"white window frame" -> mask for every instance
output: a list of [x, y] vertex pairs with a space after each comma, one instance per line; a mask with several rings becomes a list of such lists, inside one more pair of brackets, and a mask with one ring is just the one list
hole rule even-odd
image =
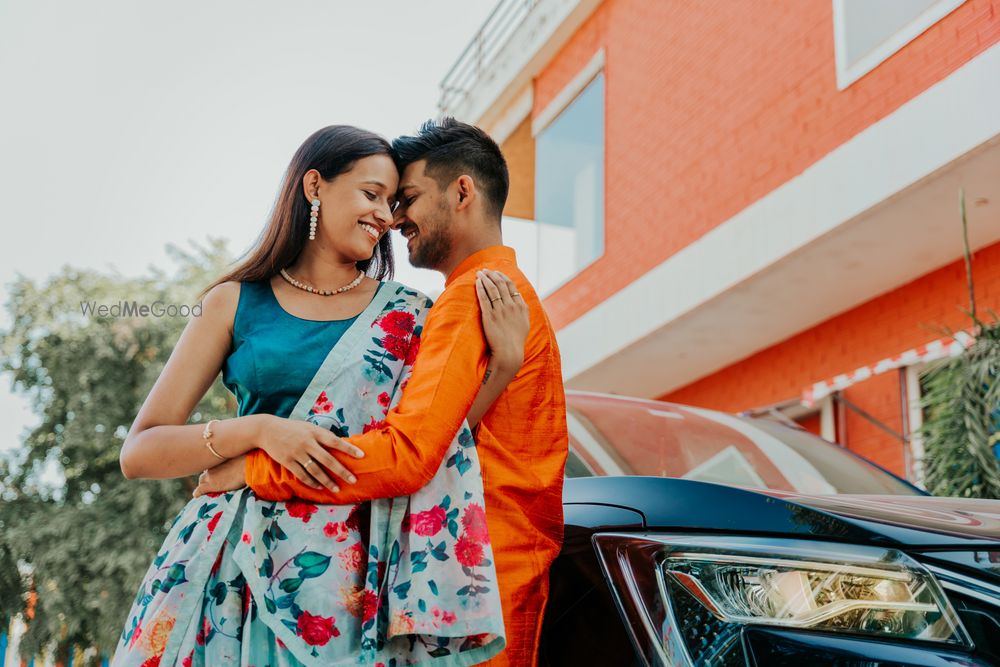
[[817, 402], [820, 409], [820, 436], [824, 439], [832, 443], [837, 443], [836, 422], [836, 417], [833, 400], [833, 396], [829, 395]]
[[922, 394], [920, 380], [920, 375], [926, 366], [924, 362], [905, 367], [905, 376], [907, 403], [909, 440], [908, 445], [910, 452], [910, 481], [925, 490], [925, 469], [924, 462], [926, 454], [923, 440], [920, 434], [923, 426]]
[[838, 89], [843, 90], [871, 71], [914, 39], [965, 2], [967, 0], [940, 0], [894, 34], [869, 53], [853, 64], [847, 63], [847, 40], [845, 20], [845, 3], [851, 0], [833, 0], [833, 16], [836, 64], [836, 72]]
[[[531, 136], [537, 140], [538, 136], [592, 84], [598, 75], [605, 73], [605, 52], [603, 48], [597, 50], [590, 60], [574, 77], [531, 122]], [[604, 180], [602, 184], [604, 191], [604, 209], [601, 213], [602, 217], [603, 247], [602, 253], [584, 265], [577, 267], [572, 274], [567, 276], [557, 284], [546, 286], [543, 290], [539, 285], [539, 294], [543, 299], [569, 284], [585, 270], [605, 255], [607, 247], [607, 135], [605, 126], [603, 151], [604, 157]], [[607, 112], [607, 79], [605, 74], [604, 108], [603, 112], [606, 126]], [[539, 241], [537, 258], [540, 268], [543, 258]], [[539, 222], [536, 209], [535, 222]], [[536, 169], [535, 178], [537, 183], [538, 174]], [[540, 276], [540, 269], [535, 276]]]
[[[582, 93], [598, 74], [604, 70], [605, 62], [604, 49], [599, 49], [591, 59], [577, 74], [532, 121], [532, 136], [536, 137], [549, 125]], [[605, 115], [607, 94], [605, 90]]]

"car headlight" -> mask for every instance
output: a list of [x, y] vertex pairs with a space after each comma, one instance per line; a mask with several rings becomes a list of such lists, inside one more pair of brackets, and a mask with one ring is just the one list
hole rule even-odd
[[898, 550], [793, 540], [728, 537], [701, 537], [649, 534], [599, 534], [593, 537], [604, 571], [613, 585], [619, 606], [639, 650], [651, 664], [744, 664], [740, 630], [750, 624], [810, 631], [844, 632], [880, 638], [918, 640], [970, 647], [968, 635], [934, 577], [918, 563]]

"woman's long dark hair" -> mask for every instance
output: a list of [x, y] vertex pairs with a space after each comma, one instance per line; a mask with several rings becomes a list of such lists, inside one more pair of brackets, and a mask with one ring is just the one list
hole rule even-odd
[[[392, 156], [390, 144], [377, 134], [353, 126], [333, 125], [318, 130], [304, 141], [291, 160], [269, 221], [252, 248], [244, 254], [245, 259], [235, 268], [206, 287], [199, 296], [199, 300], [216, 285], [229, 281], [256, 281], [270, 278], [294, 261], [307, 243], [310, 205], [302, 191], [303, 176], [311, 169], [316, 169], [326, 182], [351, 169], [357, 160], [374, 155]], [[380, 280], [392, 277], [394, 270], [393, 256], [389, 234], [384, 234], [371, 258], [357, 263], [358, 268], [374, 278]]]

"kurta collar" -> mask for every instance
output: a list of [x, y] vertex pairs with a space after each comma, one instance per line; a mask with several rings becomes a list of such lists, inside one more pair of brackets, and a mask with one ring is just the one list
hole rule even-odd
[[451, 274], [446, 278], [445, 287], [446, 287], [463, 274], [481, 265], [491, 262], [507, 260], [516, 264], [516, 254], [513, 248], [506, 246], [499, 245], [483, 249], [471, 255], [461, 262]]

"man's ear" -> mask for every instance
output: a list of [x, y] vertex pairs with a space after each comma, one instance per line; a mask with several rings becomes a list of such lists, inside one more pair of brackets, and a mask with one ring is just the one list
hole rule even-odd
[[458, 199], [456, 210], [462, 210], [468, 207], [477, 195], [474, 180], [469, 176], [464, 174], [459, 176], [456, 183], [456, 187]]

